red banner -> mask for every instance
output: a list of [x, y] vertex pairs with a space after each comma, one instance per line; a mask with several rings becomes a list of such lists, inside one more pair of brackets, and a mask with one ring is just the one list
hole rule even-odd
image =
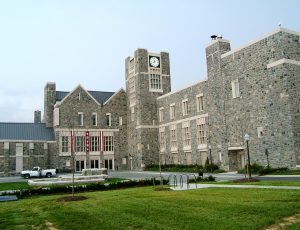
[[74, 153], [74, 132], [75, 131], [71, 130], [71, 135], [70, 139], [71, 139], [70, 144], [71, 146], [70, 145], [71, 149], [71, 153]]
[[90, 138], [89, 131], [86, 131], [85, 135], [86, 147], [86, 152], [89, 153], [90, 151]]

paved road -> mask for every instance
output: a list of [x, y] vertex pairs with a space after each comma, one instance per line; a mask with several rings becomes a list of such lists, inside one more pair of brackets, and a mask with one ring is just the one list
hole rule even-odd
[[[107, 174], [111, 177], [116, 178], [120, 178], [139, 179], [146, 178], [150, 179], [154, 177], [158, 179], [160, 177], [160, 173], [158, 172], [146, 171], [111, 171]], [[268, 181], [275, 181], [273, 180], [280, 181], [300, 181], [300, 175], [292, 176], [294, 175], [286, 176], [275, 175], [263, 176], [259, 176], [253, 175], [253, 177], [256, 177], [261, 180]], [[204, 177], [211, 175], [215, 177], [217, 181], [226, 180], [233, 180], [243, 178], [246, 176], [244, 174], [240, 174], [229, 172], [230, 173], [210, 174], [204, 173]], [[10, 177], [0, 177], [0, 183], [15, 182], [23, 182], [28, 180], [22, 178], [19, 176], [12, 176]], [[190, 179], [194, 177], [192, 173], [178, 173], [166, 172], [162, 172], [161, 174], [164, 179], [169, 179], [167, 178], [171, 175], [176, 175], [177, 180], [179, 180], [181, 175], [188, 175]], [[186, 180], [186, 176], [183, 176], [183, 179]]]

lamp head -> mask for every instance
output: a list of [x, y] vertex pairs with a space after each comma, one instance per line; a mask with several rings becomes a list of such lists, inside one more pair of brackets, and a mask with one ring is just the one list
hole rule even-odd
[[244, 137], [245, 141], [249, 141], [250, 140], [250, 136], [247, 132]]

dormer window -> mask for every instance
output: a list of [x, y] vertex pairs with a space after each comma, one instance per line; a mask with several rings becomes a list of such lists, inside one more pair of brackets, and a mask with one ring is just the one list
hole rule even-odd
[[95, 112], [93, 113], [92, 114], [92, 124], [93, 126], [97, 126], [97, 113]]
[[110, 113], [106, 113], [106, 122], [107, 126], [111, 126], [111, 114]]
[[78, 112], [78, 117], [77, 118], [78, 122], [78, 126], [83, 126], [83, 113], [82, 112]]

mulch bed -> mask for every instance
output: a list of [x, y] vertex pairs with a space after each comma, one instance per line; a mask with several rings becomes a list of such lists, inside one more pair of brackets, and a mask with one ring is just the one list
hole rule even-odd
[[66, 202], [75, 201], [79, 201], [87, 199], [87, 197], [83, 196], [64, 196], [66, 197], [61, 197], [57, 199], [57, 202]]
[[248, 179], [250, 178], [243, 178], [241, 179], [233, 180], [233, 182], [238, 183], [242, 183], [245, 182], [243, 183], [250, 182], [258, 182], [259, 180], [254, 178]]

